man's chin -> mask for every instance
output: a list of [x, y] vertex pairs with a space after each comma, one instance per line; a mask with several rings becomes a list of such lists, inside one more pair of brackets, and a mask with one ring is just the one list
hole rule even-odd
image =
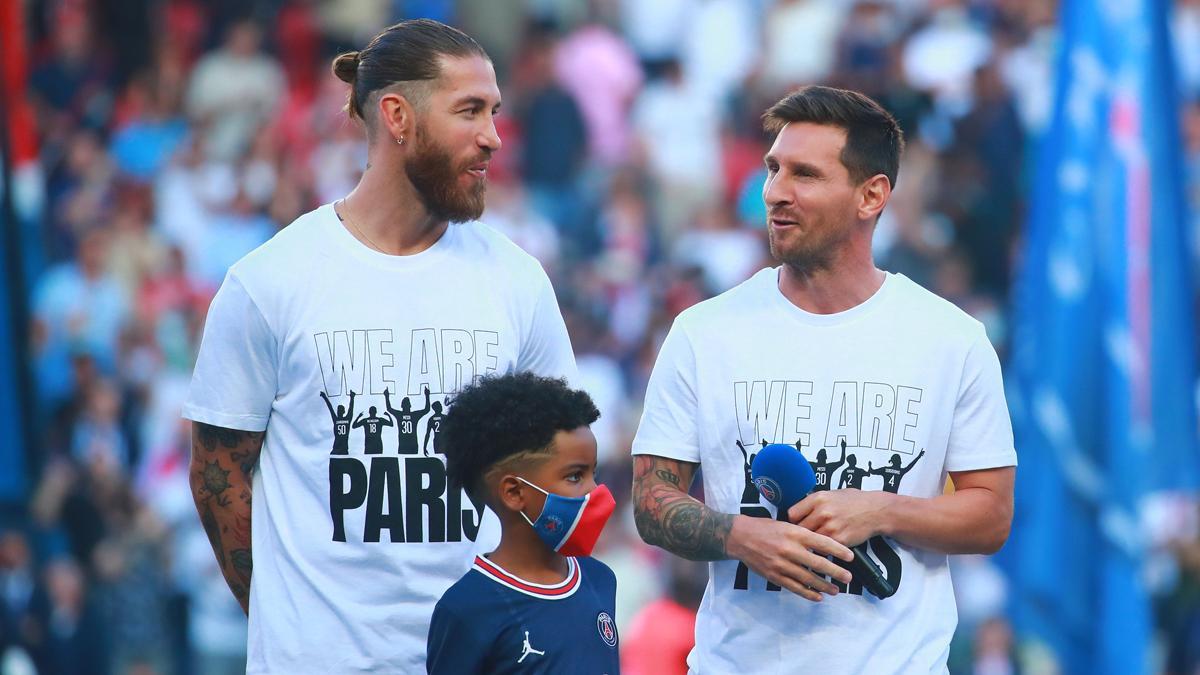
[[481, 216], [485, 207], [485, 186], [478, 187], [461, 193], [451, 200], [441, 201], [441, 203], [426, 201], [438, 219], [456, 223], [467, 222], [478, 220]]
[[777, 261], [800, 273], [806, 273], [826, 268], [829, 263], [829, 257], [818, 252], [789, 250], [783, 251], [771, 246], [771, 255]]
[[477, 220], [481, 217], [484, 210], [484, 206], [481, 202], [479, 205], [465, 206], [458, 208], [445, 211], [445, 219], [451, 222], [458, 223], [469, 222]]

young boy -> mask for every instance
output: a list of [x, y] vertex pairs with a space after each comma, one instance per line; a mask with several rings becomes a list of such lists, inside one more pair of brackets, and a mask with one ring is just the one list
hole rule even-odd
[[427, 669], [430, 674], [509, 673], [619, 673], [615, 611], [615, 575], [602, 563], [588, 556], [615, 504], [606, 487], [595, 484], [596, 440], [588, 426], [600, 416], [588, 394], [568, 388], [564, 381], [523, 373], [486, 378], [456, 394], [439, 431], [452, 490], [463, 486], [474, 499], [482, 499], [498, 515], [502, 528], [501, 543], [492, 553], [477, 557], [471, 570], [445, 592], [433, 611], [427, 646]]

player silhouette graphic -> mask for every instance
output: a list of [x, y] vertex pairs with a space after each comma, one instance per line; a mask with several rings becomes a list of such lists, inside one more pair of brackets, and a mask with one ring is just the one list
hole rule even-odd
[[[761, 502], [761, 496], [753, 481], [751, 469], [758, 451], [752, 451], [748, 448], [739, 439], [734, 442], [743, 455], [744, 487], [739, 510], [740, 514], [758, 518], [772, 518], [771, 513]], [[746, 591], [749, 587], [749, 569], [744, 562], [739, 561], [734, 580], [734, 588]], [[765, 587], [770, 591], [779, 591], [781, 587], [768, 580]], [[783, 510], [776, 513], [776, 519], [785, 520], [787, 511]], [[766, 439], [762, 439], [759, 450], [769, 444]]]
[[[757, 488], [753, 482], [751, 470], [753, 460], [758, 452], [751, 453], [743, 444], [740, 439], [735, 441], [744, 458], [743, 464], [744, 476], [744, 487], [743, 494], [741, 498], [741, 504], [746, 505], [759, 505], [759, 493]], [[761, 444], [760, 449], [768, 444], [764, 438]]]
[[432, 409], [433, 412], [428, 421], [422, 449], [423, 453], [428, 457], [430, 454], [429, 447], [431, 439], [433, 442], [433, 453], [442, 454], [440, 450], [439, 435], [442, 421], [445, 416], [442, 402], [432, 402]]
[[[815, 476], [815, 482], [812, 492], [832, 490], [832, 474], [846, 462], [846, 444], [844, 439], [840, 441], [841, 457], [837, 462], [827, 463], [827, 452], [825, 448], [818, 449], [816, 461], [809, 461]], [[801, 450], [801, 443], [798, 439], [795, 445], [797, 450]]]
[[349, 436], [353, 415], [355, 392], [350, 391], [349, 409], [339, 404], [335, 411], [326, 393], [321, 390], [320, 395], [328, 409], [334, 425], [334, 440], [331, 455], [349, 455]]
[[364, 431], [365, 437], [365, 455], [383, 454], [382, 433], [382, 426], [393, 426], [393, 421], [386, 412], [383, 417], [377, 416], [377, 409], [374, 405], [368, 409], [369, 416], [364, 419], [361, 412], [353, 424], [353, 428], [365, 427]]
[[545, 651], [533, 649], [529, 641], [529, 631], [524, 631], [525, 638], [523, 644], [523, 653], [517, 661], [519, 663], [523, 662], [526, 657], [532, 654], [545, 656]]
[[901, 459], [899, 454], [892, 454], [888, 465], [876, 469], [872, 467], [870, 461], [868, 464], [868, 473], [872, 475], [878, 475], [884, 477], [884, 483], [883, 490], [894, 494], [898, 493], [900, 481], [915, 465], [925, 453], [923, 449], [917, 457], [912, 460], [907, 467], [901, 468]]
[[407, 396], [402, 398], [400, 410], [392, 408], [389, 390], [385, 388], [385, 406], [388, 412], [395, 417], [398, 430], [398, 453], [404, 455], [415, 455], [420, 453], [416, 428], [420, 419], [430, 412], [431, 408], [430, 399], [430, 389], [424, 387], [425, 407], [418, 411], [411, 411], [411, 401]]
[[853, 454], [848, 454], [845, 459], [847, 465], [842, 474], [839, 482], [838, 489], [847, 488], [862, 489], [862, 481], [870, 473], [865, 469], [856, 466], [856, 456]]

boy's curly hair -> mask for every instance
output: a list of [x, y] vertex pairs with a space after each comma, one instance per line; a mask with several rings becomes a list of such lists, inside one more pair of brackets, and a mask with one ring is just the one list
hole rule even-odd
[[550, 445], [557, 431], [569, 431], [592, 423], [599, 418], [599, 412], [587, 392], [570, 389], [565, 380], [538, 376], [531, 373], [516, 373], [498, 376], [487, 376], [461, 390], [454, 396], [439, 431], [442, 450], [447, 458], [447, 472], [451, 489], [465, 488], [472, 499], [478, 501], [484, 494], [484, 479], [490, 471], [528, 460], [544, 458], [551, 453]]

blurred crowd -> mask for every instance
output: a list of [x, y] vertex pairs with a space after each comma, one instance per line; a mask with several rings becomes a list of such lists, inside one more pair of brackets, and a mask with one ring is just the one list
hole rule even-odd
[[[1032, 147], [1049, 122], [1054, 88], [1055, 3], [1042, 0], [168, 0], [24, 0], [43, 187], [30, 303], [39, 431], [32, 499], [0, 521], [0, 673], [238, 673], [245, 653], [245, 618], [224, 583], [195, 513], [187, 479], [189, 427], [179, 416], [208, 305], [228, 266], [309, 209], [342, 197], [354, 186], [366, 159], [362, 130], [343, 113], [347, 87], [329, 73], [333, 54], [360, 46], [394, 20], [423, 15], [451, 22], [477, 37], [494, 59], [505, 101], [484, 219], [541, 260], [555, 283], [585, 384], [604, 415], [596, 425], [602, 474], [621, 505], [597, 552], [619, 576], [618, 618], [628, 674], [679, 672], [707, 571], [640, 544], [628, 504], [631, 465], [628, 450], [656, 349], [677, 312], [732, 287], [768, 263], [764, 225], [761, 112], [793, 86], [819, 82], [861, 90], [895, 114], [909, 139], [896, 192], [875, 233], [876, 261], [948, 298], [984, 323], [1003, 360], [1009, 339], [1009, 293], [1029, 189]], [[1006, 582], [988, 560], [955, 560], [961, 624], [952, 655], [951, 672], [996, 674], [1039, 671], [1046, 659], [1023, 647], [1005, 618]], [[1162, 661], [1175, 673], [1200, 673], [1200, 538], [1173, 540], [1173, 571], [1162, 586]], [[1179, 0], [1172, 20], [1187, 103], [1183, 112], [1192, 202], [1200, 206], [1200, 1]]]

